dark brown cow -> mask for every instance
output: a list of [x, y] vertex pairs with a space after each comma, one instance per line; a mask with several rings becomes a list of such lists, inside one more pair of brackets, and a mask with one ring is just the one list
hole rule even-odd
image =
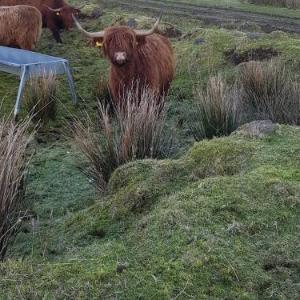
[[143, 30], [134, 30], [125, 26], [118, 26], [106, 28], [104, 31], [92, 33], [85, 31], [74, 16], [75, 23], [79, 30], [87, 36], [92, 39], [95, 44], [99, 45], [103, 45], [103, 50], [106, 57], [110, 60], [111, 64], [109, 75], [109, 86], [111, 94], [115, 102], [118, 102], [126, 90], [130, 89], [136, 81], [141, 89], [147, 87], [160, 96], [166, 94], [169, 88], [175, 72], [175, 60], [171, 44], [169, 40], [163, 36], [154, 33], [158, 26], [160, 18], [157, 21], [152, 29], [147, 31]]
[[35, 47], [37, 42], [40, 37], [42, 30], [42, 17], [40, 12], [35, 8], [31, 6], [20, 5], [16, 6], [0, 6], [0, 45], [5, 46], [10, 46], [22, 48], [22, 49], [31, 50]]
[[50, 29], [56, 41], [61, 43], [62, 42], [59, 31], [62, 29], [70, 30], [73, 25], [72, 13], [76, 15], [80, 12], [80, 10], [69, 5], [63, 0], [0, 0], [0, 6], [28, 5], [36, 7], [41, 13], [43, 18], [43, 26]]

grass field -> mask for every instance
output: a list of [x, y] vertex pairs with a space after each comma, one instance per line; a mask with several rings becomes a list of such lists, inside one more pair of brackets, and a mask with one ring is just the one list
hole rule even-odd
[[[187, 35], [182, 39], [171, 38], [177, 58], [177, 73], [167, 100], [167, 127], [174, 140], [170, 158], [163, 160], [141, 160], [124, 165], [113, 173], [106, 196], [99, 196], [94, 186], [82, 172], [88, 164], [75, 147], [72, 138], [68, 137], [68, 126], [75, 117], [83, 118], [86, 111], [93, 116], [96, 112], [99, 79], [107, 80], [108, 64], [97, 48], [87, 46], [87, 41], [75, 30], [62, 33], [63, 45], [55, 44], [48, 30], [44, 30], [37, 51], [70, 59], [80, 100], [77, 109], [72, 106], [65, 79], [60, 80], [59, 100], [57, 118], [42, 129], [29, 149], [31, 159], [28, 172], [26, 198], [32, 203], [33, 219], [23, 225], [14, 245], [10, 250], [6, 261], [0, 263], [0, 299], [244, 299], [297, 299], [300, 292], [299, 227], [300, 205], [300, 130], [297, 126], [278, 125], [276, 132], [262, 139], [249, 138], [240, 134], [195, 143], [186, 121], [191, 112], [195, 88], [205, 86], [210, 76], [221, 74], [228, 83], [233, 83], [239, 67], [234, 65], [226, 55], [231, 49], [240, 55], [252, 49], [272, 49], [279, 53], [280, 58], [294, 75], [300, 77], [300, 36], [282, 32], [264, 33], [257, 27], [251, 32], [236, 28], [221, 29], [214, 26], [205, 27], [198, 21], [169, 16], [163, 18]], [[117, 22], [134, 17], [142, 28], [149, 28], [154, 21], [153, 14], [135, 12], [131, 13], [115, 8], [106, 10], [100, 19], [81, 19], [85, 28], [96, 31]], [[0, 116], [7, 115], [13, 107], [18, 82], [16, 78], [0, 73]], [[242, 4], [237, 1], [206, 1], [196, 0], [191, 2], [208, 5], [218, 5], [271, 13], [270, 9]], [[274, 14], [298, 17], [298, 11], [276, 8], [271, 8]], [[95, 7], [91, 4], [83, 9], [87, 11]], [[21, 116], [28, 114], [23, 107]]]

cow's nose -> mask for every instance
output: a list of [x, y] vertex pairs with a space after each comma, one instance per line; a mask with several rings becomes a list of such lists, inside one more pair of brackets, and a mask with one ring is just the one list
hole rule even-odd
[[124, 52], [116, 52], [115, 55], [115, 60], [118, 64], [122, 64], [126, 62], [126, 53]]

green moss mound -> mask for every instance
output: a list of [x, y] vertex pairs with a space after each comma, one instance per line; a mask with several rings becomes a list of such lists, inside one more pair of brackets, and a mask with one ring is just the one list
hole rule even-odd
[[[61, 172], [66, 175], [57, 183], [56, 188], [69, 182], [73, 189], [70, 199], [64, 197], [66, 208], [69, 202], [76, 206], [76, 211], [56, 211], [51, 215], [47, 215], [48, 205], [57, 200], [50, 193], [48, 199], [35, 203], [40, 218], [39, 228], [34, 230], [29, 226], [20, 234], [9, 259], [0, 265], [0, 297], [15, 299], [21, 296], [30, 299], [106, 299], [110, 298], [131, 299], [168, 299], [172, 298], [185, 299], [191, 297], [199, 299], [218, 298], [261, 299], [270, 297], [296, 299], [299, 292], [299, 262], [300, 170], [300, 128], [280, 126], [274, 134], [261, 139], [246, 138], [238, 135], [197, 143], [180, 159], [159, 161], [151, 160], [133, 162], [116, 170], [110, 182], [108, 195], [104, 198], [88, 204], [84, 208], [82, 194], [91, 197], [93, 186], [80, 186], [82, 179], [77, 169], [72, 149], [64, 155], [63, 146], [55, 146], [51, 155], [44, 154], [33, 159], [33, 163], [38, 165], [39, 180], [34, 172], [31, 176], [30, 191], [49, 178], [43, 170], [51, 164], [59, 163], [60, 157], [65, 163], [63, 168], [56, 168], [52, 175], [52, 179]], [[76, 190], [81, 192], [81, 197], [76, 197]]]

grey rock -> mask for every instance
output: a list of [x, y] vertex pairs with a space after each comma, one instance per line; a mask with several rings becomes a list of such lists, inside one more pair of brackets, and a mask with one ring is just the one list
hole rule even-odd
[[248, 38], [254, 40], [258, 39], [264, 36], [265, 35], [264, 33], [256, 32], [248, 32], [247, 35]]
[[198, 38], [194, 40], [193, 44], [196, 45], [200, 45], [205, 44], [205, 40], [202, 38]]
[[103, 15], [103, 11], [99, 8], [95, 8], [91, 13], [90, 17], [91, 15], [91, 19], [92, 18], [96, 19], [102, 16]]
[[129, 20], [128, 18], [127, 25], [128, 27], [135, 28], [137, 27], [137, 23], [135, 19], [134, 18], [130, 18]]
[[258, 121], [254, 121], [243, 125], [234, 132], [234, 134], [243, 135], [241, 136], [257, 138], [262, 138], [275, 132], [277, 128], [277, 125], [273, 123], [269, 120], [260, 120]]

